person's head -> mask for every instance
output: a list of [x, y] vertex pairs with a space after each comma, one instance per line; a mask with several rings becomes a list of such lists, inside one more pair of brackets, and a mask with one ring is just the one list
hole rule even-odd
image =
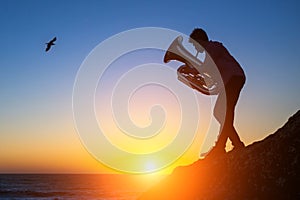
[[207, 42], [209, 39], [206, 33], [203, 29], [199, 28], [195, 28], [190, 35], [190, 37], [189, 42], [193, 44], [197, 51], [202, 52], [204, 51], [203, 47], [200, 44], [203, 42]]

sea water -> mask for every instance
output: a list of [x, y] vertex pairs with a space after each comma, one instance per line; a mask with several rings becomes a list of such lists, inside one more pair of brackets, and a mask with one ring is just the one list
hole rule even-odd
[[146, 190], [163, 178], [163, 176], [159, 176], [151, 177], [151, 175], [129, 175], [107, 174], [0, 174], [0, 199], [16, 199], [14, 200], [23, 199], [33, 200], [40, 199], [54, 200], [71, 199], [85, 199], [125, 200], [136, 199]]

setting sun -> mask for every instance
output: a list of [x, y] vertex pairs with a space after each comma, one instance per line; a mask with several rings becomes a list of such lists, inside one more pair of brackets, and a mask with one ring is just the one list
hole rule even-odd
[[145, 163], [145, 172], [150, 172], [156, 169], [156, 166], [154, 161], [149, 161]]

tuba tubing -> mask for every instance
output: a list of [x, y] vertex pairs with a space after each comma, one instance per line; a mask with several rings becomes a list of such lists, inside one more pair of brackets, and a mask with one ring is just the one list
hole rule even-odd
[[164, 57], [164, 62], [167, 63], [171, 60], [176, 60], [182, 62], [191, 67], [193, 67], [199, 71], [200, 71], [202, 63], [197, 57], [193, 55], [188, 51], [184, 48], [182, 44], [183, 38], [182, 36], [178, 36], [171, 44], [168, 49]]
[[201, 65], [203, 64], [197, 57], [193, 55], [188, 51], [186, 50], [182, 44], [183, 38], [182, 36], [177, 36], [171, 44], [165, 54], [164, 58], [164, 62], [167, 63], [172, 60], [177, 60], [186, 64], [180, 67], [179, 67], [177, 71], [179, 80], [187, 85], [192, 88], [204, 94], [209, 95], [214, 95], [218, 94], [218, 85], [209, 74], [205, 73], [201, 73]]

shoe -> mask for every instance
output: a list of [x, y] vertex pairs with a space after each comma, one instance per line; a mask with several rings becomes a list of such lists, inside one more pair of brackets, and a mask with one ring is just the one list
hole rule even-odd
[[210, 158], [214, 157], [218, 157], [226, 154], [226, 152], [224, 148], [212, 147], [214, 148], [212, 148], [207, 152], [200, 154], [200, 157]]
[[233, 151], [237, 151], [245, 148], [245, 144], [243, 142], [239, 143], [239, 144], [234, 146], [232, 150]]

